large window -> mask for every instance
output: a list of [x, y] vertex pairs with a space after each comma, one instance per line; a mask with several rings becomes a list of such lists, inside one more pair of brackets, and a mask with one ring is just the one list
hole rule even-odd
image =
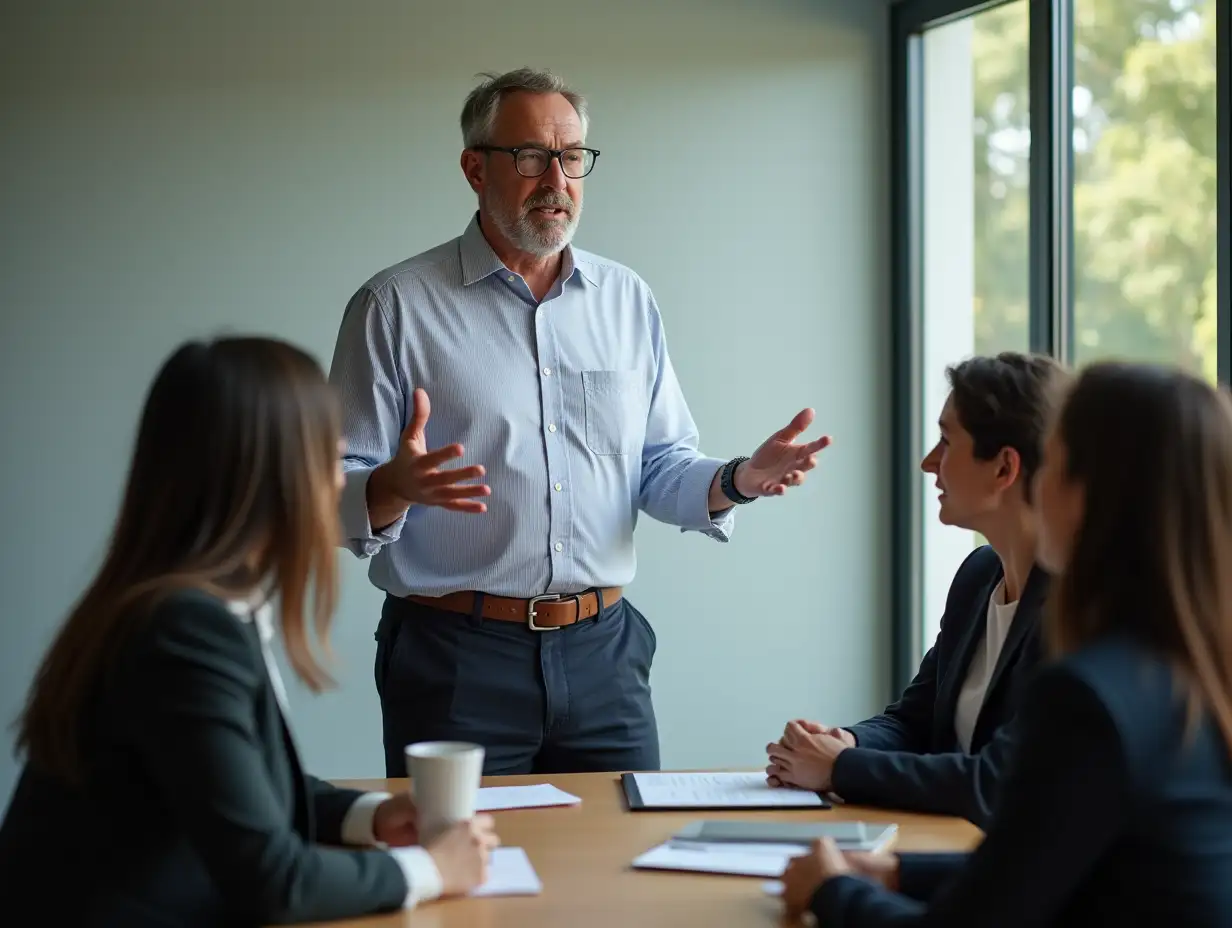
[[946, 395], [945, 367], [968, 356], [1009, 349], [1044, 351], [1076, 365], [1107, 357], [1174, 363], [1214, 378], [1232, 371], [1232, 314], [1229, 223], [1231, 0], [903, 0], [891, 7], [894, 134], [894, 434], [895, 686], [903, 684], [936, 634], [946, 592], [959, 562], [979, 540], [970, 532], [939, 526], [933, 480], [918, 473], [919, 457], [936, 441], [936, 418]]
[[[971, 355], [1029, 348], [1029, 73], [1027, 0], [1015, 1], [929, 29], [923, 34], [923, 287], [921, 445], [916, 454], [925, 453], [937, 439], [937, 419], [948, 393], [945, 368]], [[948, 588], [957, 568], [979, 540], [971, 533], [939, 524], [937, 495], [931, 475], [920, 475], [923, 592], [922, 643], [934, 640]]]
[[1216, 0], [1074, 0], [1073, 168], [1074, 172], [1074, 361], [1080, 363], [1111, 355], [1177, 364], [1215, 379], [1217, 371], [1217, 259]]

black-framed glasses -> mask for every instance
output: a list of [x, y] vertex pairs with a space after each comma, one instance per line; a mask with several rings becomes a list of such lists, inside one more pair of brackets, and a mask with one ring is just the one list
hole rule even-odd
[[547, 171], [553, 159], [559, 160], [564, 175], [572, 179], [581, 179], [591, 172], [600, 153], [599, 150], [588, 148], [572, 148], [555, 150], [534, 146], [506, 147], [486, 145], [479, 145], [472, 148], [479, 151], [508, 153], [513, 157], [516, 170], [522, 176], [530, 178], [541, 176]]

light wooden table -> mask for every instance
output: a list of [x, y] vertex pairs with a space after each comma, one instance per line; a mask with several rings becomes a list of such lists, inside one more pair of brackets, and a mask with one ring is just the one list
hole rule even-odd
[[[337, 928], [392, 928], [403, 925], [424, 928], [654, 928], [661, 926], [769, 926], [781, 923], [781, 901], [762, 894], [763, 879], [632, 870], [629, 864], [636, 856], [667, 839], [685, 823], [700, 818], [812, 820], [855, 819], [899, 824], [898, 850], [962, 851], [971, 849], [981, 837], [977, 828], [964, 820], [837, 805], [828, 810], [775, 812], [628, 812], [616, 773], [484, 778], [484, 786], [549, 783], [582, 798], [581, 806], [499, 812], [494, 815], [503, 845], [524, 847], [545, 888], [538, 897], [440, 900], [408, 912], [328, 924]], [[335, 780], [341, 786], [394, 792], [408, 788], [406, 780]]]

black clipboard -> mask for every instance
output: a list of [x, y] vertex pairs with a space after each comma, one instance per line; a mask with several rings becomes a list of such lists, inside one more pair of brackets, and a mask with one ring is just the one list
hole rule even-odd
[[705, 806], [692, 805], [682, 806], [652, 806], [645, 803], [633, 773], [621, 773], [621, 783], [626, 799], [628, 810], [632, 812], [655, 811], [695, 812], [700, 811], [780, 811], [829, 809], [833, 806], [822, 794], [813, 794], [820, 800], [820, 804], [814, 802], [768, 806], [758, 805], [727, 805]]

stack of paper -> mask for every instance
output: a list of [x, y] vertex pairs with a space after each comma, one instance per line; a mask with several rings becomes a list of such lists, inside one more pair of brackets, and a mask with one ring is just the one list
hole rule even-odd
[[764, 773], [732, 772], [688, 773], [626, 773], [621, 777], [631, 810], [728, 809], [774, 808], [789, 809], [812, 808], [828, 808], [830, 804], [815, 792], [796, 789], [769, 787]]
[[[524, 849], [517, 847], [498, 847], [491, 852], [488, 876], [483, 884], [471, 892], [471, 896], [505, 896], [538, 895], [542, 890], [542, 884]], [[410, 848], [394, 848], [389, 851], [396, 858], [412, 849]]]
[[486, 812], [528, 808], [575, 805], [581, 802], [580, 798], [548, 784], [540, 784], [529, 786], [489, 787], [479, 788], [476, 811]]
[[537, 895], [542, 891], [542, 884], [523, 848], [514, 847], [498, 847], [491, 852], [488, 877], [484, 883], [470, 894], [477, 897], [492, 896]]
[[890, 846], [896, 838], [898, 829], [895, 824], [869, 823], [858, 821], [772, 821], [758, 820], [746, 821], [726, 819], [693, 821], [673, 835], [673, 844], [689, 843], [739, 845], [792, 845], [810, 847], [817, 839], [830, 838], [843, 850], [873, 852]]
[[830, 837], [843, 849], [873, 851], [883, 849], [893, 843], [898, 830], [896, 825], [844, 821], [830, 822], [802, 822], [717, 820], [693, 822], [683, 828], [669, 841], [641, 855], [632, 862], [635, 868], [768, 877], [780, 877], [792, 858], [808, 853], [813, 841], [821, 837]]
[[710, 844], [680, 844], [669, 842], [647, 851], [633, 861], [633, 868], [764, 877], [780, 877], [791, 859], [808, 851], [798, 845]]

